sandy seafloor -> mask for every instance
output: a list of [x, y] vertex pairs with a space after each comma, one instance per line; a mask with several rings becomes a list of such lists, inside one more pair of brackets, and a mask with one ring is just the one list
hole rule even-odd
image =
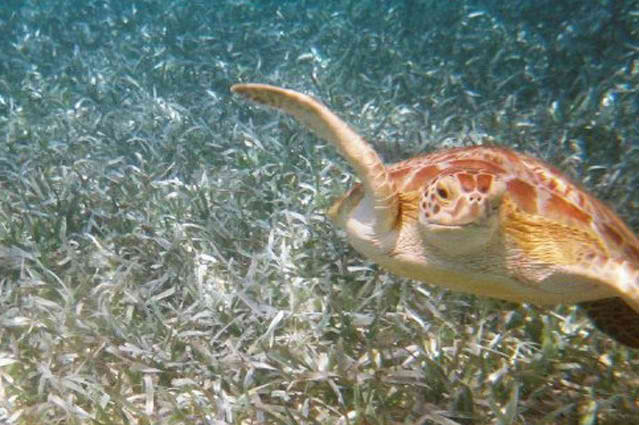
[[639, 356], [602, 335], [573, 305], [549, 309], [515, 305], [455, 293], [391, 276], [357, 254], [326, 220], [323, 210], [355, 180], [350, 169], [335, 151], [289, 119], [230, 96], [229, 87], [236, 82], [266, 82], [307, 92], [321, 99], [367, 138], [388, 162], [446, 147], [488, 143], [511, 147], [549, 161], [613, 207], [635, 232], [639, 225], [639, 1], [633, 1], [175, 1], [4, 1], [0, 7], [0, 424], [60, 423], [217, 424], [227, 423], [604, 424], [639, 424]]

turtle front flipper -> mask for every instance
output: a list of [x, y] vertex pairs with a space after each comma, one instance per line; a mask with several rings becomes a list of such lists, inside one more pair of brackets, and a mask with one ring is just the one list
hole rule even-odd
[[622, 344], [632, 348], [639, 348], [639, 314], [619, 297], [610, 298], [580, 303], [579, 306], [584, 309], [587, 315], [593, 322], [597, 328]]
[[394, 182], [390, 177], [384, 164], [372, 146], [368, 143], [327, 107], [320, 102], [307, 95], [291, 90], [269, 85], [251, 83], [253, 84], [236, 84], [231, 87], [232, 92], [242, 95], [256, 103], [276, 108], [289, 114], [313, 131], [317, 136], [333, 144], [355, 170], [365, 189], [365, 193], [372, 201], [372, 210], [370, 215], [373, 219], [372, 227], [375, 235], [382, 236], [393, 229], [397, 223], [399, 211], [399, 197]]

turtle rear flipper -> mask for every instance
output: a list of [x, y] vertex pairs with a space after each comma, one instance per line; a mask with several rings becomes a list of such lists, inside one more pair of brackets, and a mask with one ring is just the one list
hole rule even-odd
[[622, 344], [634, 348], [639, 348], [639, 314], [620, 298], [614, 297], [604, 299], [580, 303], [579, 306], [584, 309], [586, 313], [597, 328]]

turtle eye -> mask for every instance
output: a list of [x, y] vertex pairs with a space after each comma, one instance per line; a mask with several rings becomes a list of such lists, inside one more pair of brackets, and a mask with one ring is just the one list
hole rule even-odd
[[451, 201], [456, 197], [456, 192], [454, 187], [449, 180], [451, 178], [445, 178], [437, 183], [434, 189], [434, 193], [437, 198], [440, 202], [444, 202], [446, 203]]

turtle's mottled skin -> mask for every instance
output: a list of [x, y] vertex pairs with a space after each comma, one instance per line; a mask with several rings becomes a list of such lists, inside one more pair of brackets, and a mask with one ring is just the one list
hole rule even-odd
[[537, 159], [504, 148], [479, 146], [445, 150], [412, 158], [392, 165], [385, 165], [372, 147], [329, 109], [309, 96], [290, 90], [262, 84], [237, 84], [231, 90], [261, 104], [283, 110], [314, 131], [319, 137], [332, 143], [351, 164], [361, 181], [335, 202], [328, 213], [335, 224], [345, 230], [351, 244], [361, 253], [395, 274], [460, 291], [512, 301], [548, 305], [579, 302], [599, 328], [623, 344], [639, 349], [639, 241], [631, 230], [604, 204], [578, 187], [554, 168]]

